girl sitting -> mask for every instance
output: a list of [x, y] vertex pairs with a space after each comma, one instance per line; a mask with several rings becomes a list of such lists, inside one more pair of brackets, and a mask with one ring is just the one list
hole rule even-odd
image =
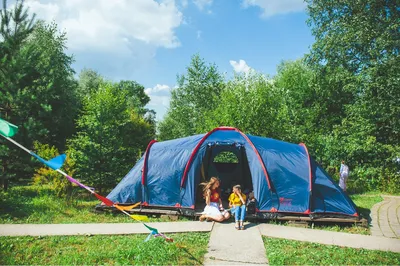
[[206, 203], [206, 205], [201, 217], [200, 216], [200, 221], [204, 221], [205, 219], [220, 222], [230, 218], [229, 212], [223, 210], [222, 202], [220, 196], [221, 192], [219, 187], [220, 183], [219, 179], [216, 177], [211, 177], [210, 182], [206, 183], [199, 184], [204, 186], [203, 193]]
[[235, 228], [239, 230], [244, 230], [244, 226], [243, 222], [246, 215], [246, 195], [241, 192], [241, 186], [236, 184], [233, 188], [231, 195], [229, 197], [229, 206], [231, 209], [232, 215], [235, 214]]

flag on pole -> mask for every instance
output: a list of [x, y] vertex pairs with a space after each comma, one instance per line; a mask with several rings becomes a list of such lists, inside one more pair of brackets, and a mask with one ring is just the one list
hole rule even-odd
[[31, 151], [31, 155], [50, 168], [54, 170], [56, 170], [60, 169], [63, 165], [66, 158], [66, 154], [62, 154], [50, 160], [45, 160], [36, 154], [32, 152]]
[[113, 202], [107, 198], [100, 195], [94, 192], [92, 193], [101, 201], [106, 205], [112, 207], [114, 204], [114, 202]]
[[131, 217], [132, 218], [138, 221], [150, 222], [149, 221], [149, 220], [148, 216], [144, 215], [130, 215]]
[[141, 203], [142, 202], [138, 202], [138, 203], [131, 205], [126, 206], [125, 204], [125, 206], [123, 205], [115, 204], [115, 206], [118, 205], [118, 209], [122, 210], [129, 211], [134, 208], [138, 207]]
[[89, 191], [89, 192], [93, 192], [94, 190], [94, 188], [90, 187], [87, 186], [81, 183], [75, 179], [68, 175], [64, 176], [72, 183], [73, 183]]
[[18, 127], [0, 118], [0, 134], [1, 134], [6, 137], [10, 137], [14, 136], [17, 132], [18, 131]]

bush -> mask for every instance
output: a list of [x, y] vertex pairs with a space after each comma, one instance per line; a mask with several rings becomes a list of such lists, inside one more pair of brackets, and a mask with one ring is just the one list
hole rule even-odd
[[[49, 184], [55, 192], [57, 196], [62, 197], [66, 196], [69, 202], [71, 198], [73, 191], [73, 185], [64, 177], [61, 174], [46, 166], [36, 169], [33, 178], [33, 184], [38, 185]], [[59, 155], [58, 150], [53, 146], [46, 144], [42, 144], [38, 142], [34, 142], [34, 147], [40, 157], [47, 159], [53, 158]], [[63, 168], [68, 175], [73, 175], [73, 163], [69, 156], [69, 152], [67, 152], [67, 157], [64, 163]]]
[[[33, 184], [36, 185], [40, 185], [52, 183], [55, 179], [59, 178], [60, 174], [53, 170], [45, 166], [40, 168], [36, 170], [35, 169], [35, 173], [33, 177]], [[37, 154], [41, 157], [45, 159], [50, 159], [55, 157], [60, 154], [59, 153], [57, 149], [53, 146], [51, 146], [47, 144], [42, 144], [39, 142], [35, 141], [34, 144], [34, 148]]]
[[361, 166], [357, 167], [352, 171], [350, 173], [348, 185], [349, 190], [354, 193], [360, 193], [368, 191], [379, 191], [391, 193], [400, 193], [400, 174], [395, 172], [390, 169], [382, 167], [378, 168], [370, 167], [365, 167]]

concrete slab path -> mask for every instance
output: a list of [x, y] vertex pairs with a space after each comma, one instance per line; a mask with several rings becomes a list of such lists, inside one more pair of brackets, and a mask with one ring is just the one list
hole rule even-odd
[[371, 232], [372, 236], [382, 236], [392, 238], [396, 238], [400, 239], [400, 196], [383, 196], [384, 201], [376, 204], [371, 208]]
[[[107, 235], [111, 234], [115, 235], [124, 234], [149, 234], [149, 229], [139, 223], [104, 223], [102, 224], [0, 224], [0, 236], [44, 236], [67, 235]], [[157, 229], [163, 233], [197, 232], [211, 232], [214, 223], [200, 223], [197, 221], [189, 221], [187, 222], [163, 222], [145, 223], [148, 225]]]
[[257, 224], [249, 223], [245, 224], [245, 230], [236, 230], [234, 227], [234, 223], [215, 223], [210, 238], [208, 248], [208, 252], [205, 256], [204, 265], [268, 265], [268, 262], [262, 238], [259, 230]]
[[260, 224], [259, 226], [261, 234], [270, 237], [281, 238], [301, 241], [346, 247], [355, 248], [360, 248], [372, 250], [376, 250], [398, 252], [400, 253], [400, 240], [391, 238], [362, 235], [345, 233], [303, 228], [299, 228], [287, 226], [283, 226], [268, 224]]

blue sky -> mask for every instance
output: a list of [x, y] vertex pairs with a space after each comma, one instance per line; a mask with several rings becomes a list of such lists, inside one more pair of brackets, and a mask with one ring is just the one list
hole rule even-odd
[[27, 0], [26, 3], [38, 18], [48, 21], [54, 20], [59, 26], [60, 30], [66, 31], [68, 39], [68, 53], [75, 56], [74, 68], [78, 72], [85, 67], [93, 69], [109, 79], [117, 81], [123, 79], [135, 80], [145, 86], [147, 94], [152, 98], [148, 106], [156, 111], [158, 120], [162, 118], [169, 104], [170, 91], [176, 84], [176, 75], [184, 73], [192, 55], [198, 53], [208, 62], [216, 64], [221, 72], [226, 73], [228, 79], [235, 72], [247, 72], [250, 68], [268, 75], [274, 75], [278, 64], [284, 60], [295, 60], [307, 53], [314, 40], [310, 29], [306, 24], [307, 15], [305, 11], [306, 6], [302, 0], [122, 0]]

